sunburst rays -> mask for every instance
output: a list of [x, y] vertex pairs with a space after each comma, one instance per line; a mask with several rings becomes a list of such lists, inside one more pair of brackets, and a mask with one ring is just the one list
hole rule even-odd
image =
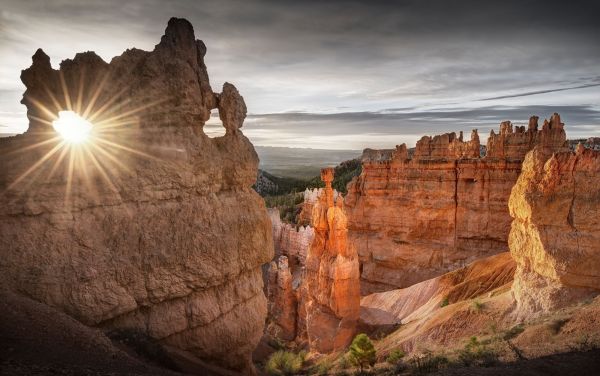
[[[32, 144], [24, 146], [19, 149], [2, 153], [5, 159], [20, 159], [24, 153], [40, 154], [39, 158], [29, 166], [23, 168], [21, 163], [11, 163], [11, 165], [25, 170], [10, 182], [3, 193], [11, 192], [19, 197], [25, 192], [31, 197], [32, 190], [27, 188], [48, 184], [59, 175], [66, 178], [64, 192], [65, 206], [72, 207], [75, 184], [84, 184], [77, 192], [88, 192], [91, 196], [103, 189], [102, 185], [115, 194], [119, 193], [118, 180], [119, 171], [131, 172], [131, 162], [136, 158], [143, 158], [155, 160], [159, 158], [135, 147], [135, 130], [139, 124], [139, 116], [146, 111], [152, 111], [167, 99], [151, 100], [147, 98], [136, 98], [138, 106], [129, 98], [123, 97], [129, 88], [125, 86], [108, 95], [104, 90], [111, 77], [108, 72], [101, 75], [90, 84], [86, 80], [93, 77], [81, 69], [77, 82], [73, 86], [69, 86], [64, 74], [61, 70], [58, 75], [59, 89], [55, 92], [46, 86], [40, 91], [45, 94], [43, 101], [28, 94], [27, 98], [35, 110], [27, 112], [30, 122], [37, 122], [43, 129], [35, 133], [43, 139], [31, 137], [25, 140], [36, 140]], [[87, 141], [80, 144], [70, 142], [59, 135], [52, 126], [60, 111], [72, 111], [92, 124], [92, 131]], [[75, 93], [69, 93], [69, 87], [75, 87]]]

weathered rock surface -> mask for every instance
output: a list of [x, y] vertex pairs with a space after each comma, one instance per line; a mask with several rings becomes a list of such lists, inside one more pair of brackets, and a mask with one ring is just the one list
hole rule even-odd
[[465, 300], [471, 299], [512, 283], [516, 264], [509, 252], [506, 252], [476, 261], [467, 266], [435, 278], [418, 283], [407, 288], [371, 294], [361, 298], [361, 324], [371, 328], [387, 327], [402, 323], [403, 324], [423, 318], [444, 306]]
[[297, 301], [293, 285], [292, 274], [286, 256], [280, 256], [277, 261], [272, 262], [269, 269], [268, 285], [269, 319], [266, 330], [268, 334], [283, 340], [290, 341], [296, 338]]
[[292, 224], [282, 222], [280, 216], [278, 209], [272, 208], [268, 210], [272, 226], [273, 238], [276, 256], [283, 255], [288, 257], [292, 262], [294, 266], [304, 266], [308, 249], [314, 236], [314, 229], [309, 225], [304, 226], [300, 225], [296, 226]]
[[[312, 218], [312, 214], [314, 206], [318, 201], [324, 190], [323, 188], [315, 188], [311, 189], [307, 188], [303, 194], [303, 198], [302, 207], [300, 212], [297, 217], [297, 223], [306, 226], [310, 226]], [[339, 194], [337, 190], [333, 189], [333, 199], [336, 200]]]
[[517, 303], [517, 314], [525, 317], [550, 311], [588, 296], [600, 293], [600, 152], [586, 149], [580, 145], [575, 152], [565, 152], [549, 154], [547, 150], [537, 148], [527, 154], [523, 167], [523, 171], [512, 191], [509, 203], [510, 213], [513, 218], [509, 239], [510, 251], [518, 265], [512, 290]]
[[347, 219], [340, 195], [335, 201], [331, 184], [333, 177], [333, 168], [322, 169], [321, 176], [326, 185], [318, 201], [314, 206], [311, 224], [316, 232], [307, 255], [303, 290], [306, 301], [300, 308], [302, 318], [298, 322], [305, 322], [309, 345], [312, 350], [324, 353], [344, 349], [350, 342], [354, 336], [360, 311], [359, 261], [355, 250], [347, 242]]
[[[272, 259], [272, 229], [262, 200], [251, 188], [257, 173], [258, 159], [253, 147], [240, 130], [246, 111], [245, 103], [233, 85], [225, 84], [221, 95], [212, 92], [204, 63], [205, 45], [194, 37], [192, 26], [183, 19], [171, 19], [160, 43], [150, 52], [131, 49], [107, 63], [90, 51], [61, 62], [59, 71], [52, 69], [49, 58], [40, 49], [34, 54], [32, 66], [21, 74], [27, 88], [22, 103], [26, 105], [30, 126], [25, 134], [0, 141], [0, 157], [4, 163], [0, 173], [0, 279], [2, 284], [65, 312], [87, 325], [106, 328], [127, 328], [141, 331], [167, 345], [189, 353], [207, 363], [244, 373], [253, 372], [249, 356], [262, 334], [267, 309], [260, 266]], [[60, 110], [75, 110], [94, 124], [91, 141], [80, 145], [65, 145], [49, 125]], [[224, 137], [209, 139], [201, 128], [216, 107], [227, 131]]]
[[351, 183], [345, 202], [348, 215], [349, 243], [357, 249], [361, 262], [361, 293], [365, 295], [375, 292], [403, 288], [465, 266], [474, 260], [507, 251], [511, 218], [508, 211], [508, 200], [512, 187], [518, 178], [525, 153], [536, 145], [544, 146], [547, 150], [556, 151], [564, 145], [566, 138], [559, 116], [555, 114], [550, 122], [539, 131], [536, 125], [537, 117], [532, 117], [530, 129], [525, 131], [520, 127], [513, 133], [511, 123], [503, 123], [500, 135], [490, 137], [487, 156], [479, 157], [479, 137], [475, 130], [471, 135], [471, 140], [464, 141], [453, 133], [421, 139], [411, 159], [405, 145], [400, 145], [394, 150], [366, 150], [362, 159], [362, 174]]

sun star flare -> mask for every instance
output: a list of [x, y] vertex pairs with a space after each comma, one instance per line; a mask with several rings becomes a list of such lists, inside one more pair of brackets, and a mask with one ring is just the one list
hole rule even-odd
[[85, 142], [89, 139], [93, 125], [89, 121], [72, 111], [60, 111], [58, 119], [52, 122], [54, 128], [66, 142], [77, 144]]

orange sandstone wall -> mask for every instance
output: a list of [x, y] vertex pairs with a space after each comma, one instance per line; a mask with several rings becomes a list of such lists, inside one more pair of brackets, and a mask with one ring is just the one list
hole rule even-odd
[[521, 127], [514, 129], [510, 123], [503, 122], [499, 136], [492, 133], [488, 141], [488, 156], [479, 157], [479, 138], [477, 132], [473, 132], [469, 141], [463, 141], [462, 134], [458, 137], [453, 133], [432, 137], [423, 137], [417, 144], [413, 158], [409, 159], [405, 144], [393, 150], [366, 150], [363, 156], [363, 171], [351, 184], [345, 202], [348, 214], [349, 242], [357, 249], [361, 263], [361, 293], [365, 295], [370, 293], [406, 287], [466, 265], [474, 260], [508, 250], [507, 240], [511, 221], [507, 204], [511, 189], [520, 174], [522, 161], [527, 151], [537, 145], [542, 145], [550, 150], [558, 150], [565, 144], [566, 136], [559, 115], [555, 113], [540, 131], [537, 126], [537, 117], [532, 117], [528, 131]]
[[509, 204], [511, 214], [514, 218], [509, 238], [510, 252], [518, 264], [512, 291], [517, 303], [517, 314], [526, 317], [553, 310], [581, 299], [600, 293], [600, 151], [585, 149], [580, 144], [575, 152], [562, 152], [551, 155], [538, 147], [529, 153], [523, 165], [523, 171], [512, 191]]

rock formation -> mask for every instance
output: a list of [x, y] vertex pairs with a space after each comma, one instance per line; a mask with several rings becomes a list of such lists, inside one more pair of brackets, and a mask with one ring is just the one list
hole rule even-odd
[[271, 221], [275, 251], [275, 256], [283, 255], [288, 257], [293, 265], [303, 266], [305, 264], [306, 254], [314, 236], [314, 229], [309, 225], [304, 226], [300, 225], [296, 226], [292, 224], [281, 222], [279, 211], [275, 207], [268, 210]]
[[510, 251], [518, 265], [512, 290], [517, 303], [517, 314], [526, 317], [552, 310], [588, 296], [600, 294], [600, 152], [587, 149], [580, 145], [575, 152], [562, 152], [551, 155], [542, 148], [536, 148], [528, 154], [523, 164], [523, 171], [512, 191], [509, 203], [510, 213], [513, 218], [509, 239]]
[[[171, 19], [159, 44], [150, 52], [131, 48], [108, 63], [92, 52], [77, 54], [73, 60], [64, 60], [55, 71], [43, 50], [35, 52], [32, 66], [21, 74], [27, 89], [23, 98], [30, 124], [27, 133], [0, 141], [0, 156], [3, 166], [0, 172], [0, 281], [5, 286], [65, 312], [91, 327], [136, 329], [156, 339], [172, 351], [195, 360], [214, 372], [219, 366], [240, 373], [253, 372], [250, 355], [261, 336], [267, 309], [260, 266], [272, 259], [273, 244], [270, 224], [262, 199], [250, 188], [256, 178], [258, 159], [253, 147], [240, 130], [247, 110], [244, 101], [233, 85], [226, 83], [220, 95], [212, 92], [204, 63], [205, 45], [194, 37], [192, 25], [181, 19]], [[94, 124], [89, 142], [79, 145], [65, 144], [52, 129], [51, 123], [62, 110], [74, 110]], [[227, 135], [211, 139], [204, 134], [202, 127], [217, 107]]]
[[516, 264], [508, 251], [493, 256], [475, 261], [467, 266], [435, 278], [421, 282], [406, 288], [370, 294], [361, 299], [361, 324], [369, 328], [390, 327], [400, 323], [404, 324], [422, 318], [443, 307], [461, 301], [471, 299], [490, 292], [498, 288], [512, 283]]
[[344, 349], [350, 342], [354, 336], [360, 311], [359, 261], [356, 252], [347, 242], [347, 220], [341, 196], [335, 201], [331, 183], [333, 179], [333, 168], [326, 168], [321, 171], [321, 177], [326, 186], [318, 201], [313, 207], [311, 224], [316, 233], [307, 254], [303, 291], [306, 293], [306, 301], [300, 308], [304, 317], [299, 322], [305, 321], [309, 345], [311, 349], [320, 352], [328, 352]]
[[349, 243], [357, 249], [361, 262], [361, 293], [365, 295], [374, 292], [406, 287], [464, 266], [476, 259], [507, 251], [507, 241], [511, 220], [507, 205], [511, 189], [518, 178], [525, 153], [536, 145], [544, 146], [547, 150], [556, 151], [564, 145], [566, 137], [559, 115], [555, 114], [541, 130], [537, 130], [537, 118], [533, 117], [527, 132], [520, 126], [513, 132], [511, 123], [503, 123], [499, 136], [492, 133], [488, 142], [488, 156], [479, 157], [480, 142], [477, 132], [473, 131], [470, 141], [466, 141], [452, 133], [439, 136], [421, 138], [411, 159], [405, 145], [400, 145], [394, 150], [365, 150], [362, 159], [362, 174], [350, 184], [345, 202], [348, 214]]
[[507, 121], [500, 124], [500, 133], [496, 134], [492, 131], [487, 143], [487, 156], [491, 158], [497, 158], [514, 159], [522, 161], [527, 153], [537, 145], [547, 148], [550, 152], [558, 150], [564, 146], [565, 141], [564, 123], [562, 123], [559, 114], [555, 113], [551, 116], [550, 121], [545, 120], [541, 131], [538, 131], [538, 116], [533, 116], [530, 118], [527, 130], [525, 130], [525, 126], [516, 126], [513, 132], [513, 125]]
[[[312, 218], [312, 214], [314, 206], [318, 201], [320, 196], [324, 189], [322, 188], [315, 188], [311, 189], [307, 188], [306, 189], [303, 194], [303, 198], [302, 207], [300, 212], [297, 217], [297, 223], [301, 225], [308, 226], [310, 225]], [[337, 190], [333, 189], [333, 199], [336, 200], [339, 194]]]
[[267, 326], [267, 332], [273, 336], [283, 340], [290, 341], [296, 338], [297, 301], [292, 282], [292, 275], [288, 263], [288, 258], [285, 256], [280, 256], [277, 262], [273, 261], [270, 266], [269, 271], [269, 280], [268, 284], [269, 290], [267, 295], [269, 304], [269, 316], [270, 322]]

